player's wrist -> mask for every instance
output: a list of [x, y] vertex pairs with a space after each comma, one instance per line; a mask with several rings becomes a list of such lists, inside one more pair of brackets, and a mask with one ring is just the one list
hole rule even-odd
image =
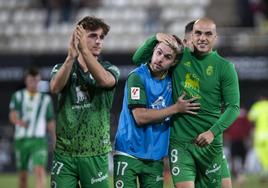
[[75, 60], [76, 57], [70, 54], [68, 54], [67, 58], [66, 56], [66, 61], [64, 61], [68, 64], [72, 64]]
[[14, 122], [15, 125], [20, 126], [21, 126], [22, 122], [20, 119], [16, 119]]
[[179, 106], [175, 104], [171, 106], [172, 110], [172, 114], [170, 115], [178, 114], [176, 113], [181, 113], [182, 111], [183, 110], [179, 107], [181, 106]]

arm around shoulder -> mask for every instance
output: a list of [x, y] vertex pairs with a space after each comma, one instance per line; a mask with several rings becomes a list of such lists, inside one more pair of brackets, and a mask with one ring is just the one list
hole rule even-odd
[[151, 55], [152, 57], [153, 50], [155, 46], [158, 42], [156, 37], [157, 36], [153, 35], [140, 45], [133, 55], [132, 60], [135, 65], [139, 65], [150, 60]]
[[185, 113], [195, 115], [197, 114], [196, 110], [200, 109], [200, 104], [195, 102], [196, 98], [187, 99], [187, 100], [184, 99], [185, 95], [186, 94], [182, 94], [178, 99], [175, 104], [172, 105], [168, 107], [160, 109], [156, 109], [138, 108], [134, 108], [132, 111], [135, 120], [138, 125], [142, 125], [150, 123], [155, 123], [159, 122], [164, 121], [164, 119], [178, 113]]

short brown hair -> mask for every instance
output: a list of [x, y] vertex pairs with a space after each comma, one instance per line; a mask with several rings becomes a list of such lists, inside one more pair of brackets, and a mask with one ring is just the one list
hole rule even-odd
[[85, 30], [89, 30], [94, 31], [100, 28], [102, 28], [104, 35], [107, 35], [110, 29], [110, 26], [105, 23], [102, 19], [95, 17], [87, 16], [83, 18], [78, 22], [77, 26], [78, 25], [82, 25]]
[[30, 67], [24, 71], [24, 77], [28, 76], [29, 75], [35, 77], [39, 75], [40, 75], [39, 69], [37, 67], [33, 66], [31, 67]]

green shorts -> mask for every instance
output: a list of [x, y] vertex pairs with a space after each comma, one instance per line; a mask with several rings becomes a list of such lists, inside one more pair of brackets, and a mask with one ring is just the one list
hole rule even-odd
[[[115, 155], [114, 158], [114, 187], [117, 188], [134, 188], [138, 187], [145, 188], [162, 188], [163, 186], [163, 161], [161, 160], [157, 161], [147, 160], [143, 160], [126, 156], [122, 155]], [[140, 186], [136, 186], [139, 181]]]
[[48, 158], [48, 147], [47, 140], [43, 138], [23, 138], [25, 139], [20, 139], [15, 141], [15, 149], [16, 163], [18, 170], [27, 170], [32, 167], [38, 166], [42, 166], [46, 167]]
[[170, 143], [169, 159], [170, 161], [170, 169], [174, 185], [177, 183], [187, 181], [191, 181], [195, 182], [195, 187], [198, 188], [214, 188], [221, 187], [221, 169], [223, 157], [222, 147], [218, 146], [216, 147], [212, 145], [208, 145], [207, 147], [198, 147], [197, 145], [190, 143]]
[[222, 179], [225, 178], [231, 178], [231, 176], [229, 168], [228, 162], [225, 155], [223, 153], [222, 166]]
[[75, 157], [57, 153], [58, 152], [54, 152], [53, 163], [52, 161], [51, 178], [51, 188], [75, 188], [79, 187], [78, 184], [79, 182], [82, 188], [109, 188], [108, 167], [108, 154], [101, 155], [97, 156], [85, 157]]

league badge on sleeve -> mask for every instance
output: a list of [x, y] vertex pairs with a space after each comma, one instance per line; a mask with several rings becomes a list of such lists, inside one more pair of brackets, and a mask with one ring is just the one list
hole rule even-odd
[[134, 100], [139, 100], [140, 98], [140, 88], [138, 87], [131, 87], [131, 99]]

